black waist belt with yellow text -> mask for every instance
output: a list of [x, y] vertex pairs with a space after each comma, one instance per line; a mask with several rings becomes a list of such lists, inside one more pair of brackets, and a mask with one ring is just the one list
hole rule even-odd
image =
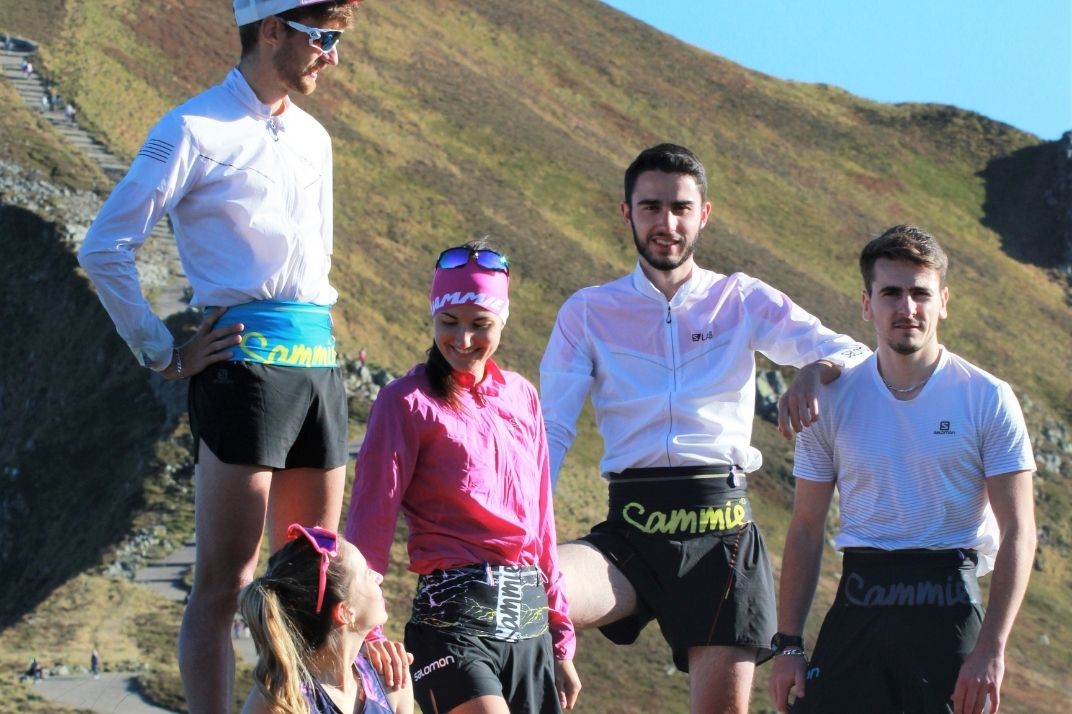
[[607, 520], [625, 524], [643, 533], [678, 538], [685, 538], [710, 534], [734, 534], [753, 520], [750, 505], [746, 492], [746, 476], [729, 467], [719, 466], [692, 466], [682, 467], [628, 469], [620, 473], [609, 474], [609, 510]]

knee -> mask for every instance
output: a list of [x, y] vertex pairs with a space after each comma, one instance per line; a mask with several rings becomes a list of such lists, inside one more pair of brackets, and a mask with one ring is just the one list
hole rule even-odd
[[191, 603], [197, 600], [197, 605], [214, 609], [229, 609], [233, 612], [237, 607], [238, 596], [242, 588], [251, 582], [253, 578], [253, 567], [232, 569], [213, 568], [195, 565], [193, 586], [190, 597]]

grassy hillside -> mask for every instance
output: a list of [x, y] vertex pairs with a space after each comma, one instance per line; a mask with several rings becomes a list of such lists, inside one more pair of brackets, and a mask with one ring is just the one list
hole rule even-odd
[[[433, 258], [441, 248], [487, 232], [504, 240], [515, 262], [514, 307], [502, 350], [504, 363], [533, 377], [557, 308], [573, 290], [629, 271], [635, 253], [617, 214], [622, 170], [639, 149], [666, 139], [690, 145], [707, 162], [715, 211], [699, 251], [700, 263], [724, 272], [744, 270], [783, 289], [831, 326], [871, 342], [870, 327], [860, 320], [855, 257], [865, 240], [893, 223], [915, 222], [934, 233], [951, 254], [951, 318], [942, 331], [948, 347], [1005, 378], [1038, 406], [1030, 417], [1037, 432], [1046, 420], [1072, 418], [1067, 369], [1072, 362], [1072, 316], [1064, 286], [1052, 276], [1054, 225], [1041, 197], [1053, 160], [1036, 138], [977, 115], [938, 105], [877, 105], [828, 86], [778, 81], [685, 45], [592, 0], [548, 0], [542, 3], [367, 1], [340, 47], [343, 65], [321, 74], [321, 89], [300, 103], [321, 119], [335, 139], [336, 243], [334, 282], [342, 294], [336, 316], [346, 352], [365, 346], [374, 360], [399, 371], [419, 359], [429, 340], [425, 298]], [[221, 79], [239, 52], [227, 2], [146, 3], [135, 0], [45, 0], [33, 3], [0, 0], [0, 27], [42, 41], [39, 63], [56, 79], [100, 139], [121, 155], [133, 156], [151, 123], [176, 102]], [[1067, 518], [1072, 470], [1067, 457], [1061, 470], [1042, 472], [1038, 487], [1040, 522], [1049, 533], [1009, 655], [1008, 711], [1060, 711], [1072, 679], [1068, 552], [1072, 534]], [[650, 631], [636, 649], [611, 649], [596, 635], [581, 638], [584, 711], [685, 711], [685, 677], [665, 672], [670, 658], [657, 633]], [[603, 516], [604, 492], [594, 473], [600, 445], [588, 419], [556, 495], [561, 535], [572, 538]], [[769, 425], [759, 423], [756, 438], [768, 461], [757, 483], [759, 516], [777, 565], [791, 496], [790, 452]], [[394, 625], [405, 618], [408, 581], [392, 577]], [[829, 557], [822, 592], [827, 599], [839, 565]], [[59, 148], [42, 161], [72, 166]]]

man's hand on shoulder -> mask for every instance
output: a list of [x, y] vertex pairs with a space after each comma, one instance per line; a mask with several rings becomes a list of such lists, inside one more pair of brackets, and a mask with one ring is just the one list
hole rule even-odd
[[819, 416], [819, 401], [818, 396], [821, 386], [837, 379], [841, 373], [841, 369], [830, 361], [819, 360], [802, 367], [791, 385], [779, 400], [778, 419], [778, 429], [785, 439], [792, 440], [794, 433], [800, 432], [817, 421]]

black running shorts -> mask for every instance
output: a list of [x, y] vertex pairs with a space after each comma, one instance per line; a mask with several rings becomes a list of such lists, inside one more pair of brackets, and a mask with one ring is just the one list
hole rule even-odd
[[550, 634], [515, 642], [507, 642], [408, 622], [405, 631], [405, 647], [414, 657], [411, 670], [415, 698], [424, 714], [442, 714], [477, 697], [490, 695], [504, 697], [512, 714], [557, 714], [561, 712], [554, 680], [554, 663]]
[[230, 464], [262, 466], [273, 469], [309, 468], [330, 469], [346, 465], [348, 432], [346, 397], [340, 368], [286, 367], [239, 361], [230, 361], [213, 365], [191, 378], [189, 389], [190, 426], [195, 445], [202, 440], [220, 461]]
[[757, 662], [770, 658], [770, 639], [776, 631], [776, 613], [772, 574], [764, 541], [754, 523], [748, 523], [738, 534], [706, 535], [686, 540], [674, 540], [658, 535], [643, 534], [619, 523], [603, 522], [581, 539], [595, 547], [629, 579], [637, 594], [637, 611], [632, 615], [600, 628], [605, 637], [618, 644], [632, 644], [650, 621], [656, 619], [663, 635], [671, 648], [675, 665], [681, 672], [688, 672], [688, 648], [698, 646], [738, 646], [758, 648]]
[[975, 574], [976, 558], [971, 551], [936, 551], [846, 552], [837, 597], [823, 623], [806, 676], [805, 697], [796, 699], [793, 714], [824, 714], [859, 711], [863, 701], [869, 714], [942, 714], [953, 712], [951, 698], [961, 665], [974, 646], [984, 616]]
[[637, 593], [637, 613], [600, 628], [605, 637], [618, 644], [631, 644], [652, 618], [657, 620], [679, 670], [688, 672], [688, 648], [700, 646], [735, 646], [756, 648], [757, 663], [770, 658], [770, 641], [777, 627], [773, 580], [765, 543], [751, 517], [744, 475], [726, 468], [703, 466], [631, 469], [610, 476], [608, 519], [581, 539], [598, 549], [629, 581]]

